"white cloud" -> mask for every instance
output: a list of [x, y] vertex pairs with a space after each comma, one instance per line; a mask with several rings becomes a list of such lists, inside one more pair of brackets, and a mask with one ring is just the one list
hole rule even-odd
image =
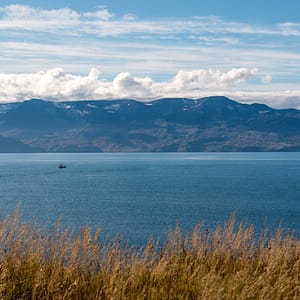
[[64, 28], [73, 27], [76, 25], [78, 26], [80, 22], [80, 14], [75, 11], [68, 8], [64, 8], [48, 10], [45, 10], [37, 8], [33, 8], [25, 5], [15, 4], [0, 8], [0, 12], [2, 12], [2, 17], [0, 20], [0, 29], [24, 30], [47, 31], [51, 31], [59, 28], [63, 29]]
[[112, 87], [114, 98], [118, 98], [117, 94], [118, 95], [122, 95], [121, 98], [129, 97], [134, 98], [148, 98], [152, 96], [153, 98], [153, 94], [152, 89], [154, 83], [151, 78], [147, 77], [141, 78], [137, 78], [133, 76], [129, 73], [121, 73], [116, 76], [114, 80], [113, 79]]
[[[295, 78], [299, 77], [300, 64], [299, 43], [294, 31], [300, 30], [299, 23], [286, 23], [270, 26], [270, 28], [258, 28], [251, 25], [234, 22], [229, 22], [215, 16], [197, 17], [181, 20], [177, 19], [167, 20], [142, 20], [131, 14], [120, 16], [114, 14], [104, 7], [97, 7], [95, 11], [79, 12], [66, 8], [47, 10], [24, 5], [15, 5], [0, 7], [0, 29], [2, 40], [0, 44], [0, 69], [4, 72], [31, 72], [49, 67], [62, 66], [66, 69], [76, 72], [81, 72], [92, 66], [101, 65], [104, 72], [114, 74], [119, 71], [120, 64], [125, 65], [127, 71], [137, 74], [151, 74], [151, 76], [168, 76], [181, 69], [189, 69], [193, 67], [229, 69], [238, 66], [244, 66], [248, 68], [255, 68], [259, 63], [264, 72], [276, 75], [289, 76]], [[263, 34], [281, 34], [281, 40], [275, 38]]]
[[263, 81], [261, 82], [268, 84], [266, 83], [271, 83], [272, 81], [272, 76], [269, 74], [267, 74], [263, 76], [261, 80]]
[[125, 14], [122, 19], [125, 21], [135, 21], [139, 18], [134, 14], [133, 14], [127, 13], [129, 14]]
[[188, 37], [188, 38], [192, 40], [198, 40], [203, 42], [208, 45], [212, 44], [213, 45], [216, 43], [221, 43], [231, 45], [236, 45], [240, 43], [239, 39], [231, 37], [218, 37], [200, 36], [196, 36], [192, 35]]
[[137, 78], [128, 73], [121, 73], [116, 76], [113, 81], [108, 82], [100, 79], [100, 71], [96, 69], [91, 69], [90, 73], [86, 76], [73, 75], [65, 73], [62, 68], [57, 68], [29, 74], [0, 74], [0, 100], [8, 102], [33, 98], [39, 98], [57, 100], [99, 99], [132, 97], [135, 98], [147, 98], [155, 96], [151, 92], [154, 82], [148, 77], [142, 78]]
[[[300, 90], [285, 90], [263, 91], [255, 88], [248, 90], [241, 89], [240, 85], [244, 82], [256, 77], [260, 73], [255, 69], [240, 68], [238, 69], [232, 69], [226, 72], [222, 72], [218, 70], [207, 70], [179, 71], [170, 81], [158, 82], [154, 81], [149, 77], [136, 77], [129, 73], [119, 73], [113, 80], [109, 81], [102, 78], [99, 70], [94, 68], [85, 76], [75, 75], [66, 73], [62, 68], [56, 68], [46, 71], [41, 71], [36, 73], [24, 74], [0, 74], [0, 102], [7, 102], [20, 101], [25, 99], [38, 98], [56, 101], [71, 100], [105, 99], [132, 98], [145, 101], [162, 97], [179, 97], [198, 98], [215, 95], [227, 96], [245, 103], [261, 102], [277, 108], [292, 107], [300, 108]], [[237, 89], [233, 89], [234, 85]]]
[[[223, 34], [269, 35], [296, 36], [300, 35], [299, 23], [284, 23], [278, 24], [268, 27], [260, 27], [238, 22], [230, 22], [216, 16], [200, 16], [182, 20], [175, 19], [169, 20], [141, 20], [133, 14], [128, 13], [122, 16], [117, 16], [104, 7], [100, 6], [94, 11], [86, 12], [79, 12], [66, 8], [53, 9], [49, 10], [32, 7], [27, 5], [14, 4], [0, 7], [0, 29], [23, 30], [42, 31], [51, 32], [59, 30], [61, 34], [65, 35], [82, 34], [88, 33], [100, 36], [115, 36], [133, 34], [139, 34], [143, 36], [149, 34], [160, 36], [165, 36], [187, 34], [191, 35], [212, 34]], [[236, 42], [237, 38], [230, 37], [212, 37], [215, 41], [224, 42], [224, 40], [230, 42]]]
[[[190, 69], [194, 66], [200, 66], [205, 69], [213, 66], [217, 66], [223, 70], [242, 65], [248, 68], [255, 68], [259, 62], [260, 67], [265, 73], [280, 74], [288, 72], [295, 78], [299, 76], [300, 66], [300, 55], [298, 52], [280, 51], [273, 49], [245, 49], [209, 47], [191, 45], [187, 46], [181, 45], [168, 45], [156, 43], [152, 41], [147, 41], [142, 43], [126, 41], [121, 42], [107, 41], [82, 41], [76, 38], [69, 40], [64, 40], [62, 44], [50, 43], [10, 42], [0, 42], [0, 63], [3, 62], [1, 69], [7, 72], [31, 72], [45, 68], [44, 61], [51, 67], [62, 66], [66, 69], [76, 72], [80, 72], [94, 66], [101, 64], [102, 71], [114, 73], [120, 71], [120, 64], [126, 65], [126, 69], [132, 73], [163, 74], [173, 74], [180, 69]], [[69, 60], [73, 66], [66, 64]], [[4, 64], [8, 65], [4, 70], [3, 66]], [[8, 57], [12, 61], [7, 63]], [[42, 62], [35, 59], [40, 58]], [[26, 60], [26, 64], [23, 64], [24, 60]]]
[[94, 68], [90, 72], [87, 76], [82, 76], [65, 73], [62, 68], [57, 68], [29, 74], [0, 74], [0, 99], [3, 101], [11, 101], [35, 98], [39, 98], [59, 100], [93, 99], [116, 98], [136, 98], [143, 99], [156, 98], [162, 96], [175, 96], [179, 94], [187, 96], [196, 92], [200, 94], [205, 91], [224, 89], [237, 85], [252, 78], [257, 73], [257, 69], [248, 69], [246, 68], [234, 69], [225, 72], [210, 70], [179, 71], [172, 80], [164, 82], [155, 82], [149, 77], [135, 77], [129, 73], [120, 73], [111, 81], [106, 81], [100, 78], [100, 71]]
[[[45, 9], [16, 4], [0, 7], [0, 31], [1, 35], [0, 50], [0, 73], [0, 100], [7, 101], [21, 100], [35, 97], [57, 100], [123, 98], [149, 99], [168, 96], [173, 97], [191, 97], [195, 98], [214, 94], [225, 95], [244, 101], [261, 101], [281, 107], [293, 106], [298, 107], [300, 70], [300, 58], [299, 49], [300, 23], [288, 22], [266, 26], [231, 22], [215, 16], [205, 16], [183, 19], [175, 19], [145, 20], [129, 13], [120, 17], [101, 5], [93, 11], [81, 12], [67, 8]], [[98, 65], [109, 80], [102, 79], [99, 70], [93, 69], [87, 76], [67, 74], [63, 69], [79, 74], [84, 74], [89, 67]], [[119, 73], [121, 64], [129, 73]], [[255, 70], [258, 65], [262, 73]], [[234, 68], [242, 65], [245, 68]], [[49, 71], [37, 72], [42, 69]]]
[[95, 12], [90, 12], [81, 14], [85, 17], [95, 19], [106, 21], [110, 20], [114, 15], [106, 9], [104, 8], [102, 8], [102, 9]]
[[283, 35], [292, 36], [300, 36], [300, 23], [285, 22], [287, 23], [282, 23], [277, 25], [278, 28]]
[[244, 103], [263, 103], [275, 108], [295, 108], [300, 109], [300, 90], [275, 90], [271, 91], [239, 91], [227, 93], [225, 92], [218, 95], [225, 95], [232, 98]]
[[174, 85], [177, 89], [182, 90], [192, 90], [202, 88], [200, 89], [219, 88], [224, 88], [238, 84], [250, 79], [257, 73], [257, 69], [240, 68], [238, 69], [235, 68], [223, 74], [221, 71], [207, 70], [181, 71], [179, 71], [175, 78]]

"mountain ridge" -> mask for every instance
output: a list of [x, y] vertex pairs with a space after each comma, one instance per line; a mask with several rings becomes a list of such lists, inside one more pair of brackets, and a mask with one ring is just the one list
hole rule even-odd
[[[263, 104], [256, 103], [250, 104], [243, 104], [223, 96], [213, 96], [198, 99], [180, 98], [164, 98], [146, 102], [129, 99], [69, 101], [53, 102], [40, 99], [35, 99], [19, 102], [0, 104], [0, 152], [161, 152], [170, 151], [174, 152], [247, 151], [300, 151], [300, 111], [296, 109], [275, 109]], [[5, 138], [15, 142], [11, 148], [5, 144]]]

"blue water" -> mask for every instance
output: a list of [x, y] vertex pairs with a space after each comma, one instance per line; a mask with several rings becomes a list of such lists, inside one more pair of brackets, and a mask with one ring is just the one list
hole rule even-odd
[[[15, 209], [18, 204], [24, 220], [33, 220], [51, 225], [61, 216], [63, 226], [78, 228], [82, 225], [100, 225], [103, 237], [112, 237], [120, 234], [131, 243], [144, 244], [149, 236], [164, 238], [166, 232], [177, 224], [185, 231], [190, 231], [198, 223], [205, 221], [205, 226], [212, 227], [223, 224], [235, 210], [239, 219], [246, 217], [249, 223], [253, 223], [258, 230], [262, 230], [266, 224], [272, 231], [281, 223], [284, 228], [290, 228], [300, 233], [300, 153], [184, 153], [140, 154], [0, 154], [0, 210], [4, 216]], [[60, 161], [67, 165], [67, 169], [57, 169]]]

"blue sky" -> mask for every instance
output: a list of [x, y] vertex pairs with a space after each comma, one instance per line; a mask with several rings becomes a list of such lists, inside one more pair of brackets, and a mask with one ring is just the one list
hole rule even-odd
[[58, 100], [123, 98], [129, 97], [146, 100], [162, 97], [188, 97], [197, 98], [210, 95], [225, 95], [243, 102], [263, 102], [276, 107], [300, 107], [300, 18], [297, 14], [300, 10], [300, 2], [293, 0], [282, 1], [192, 0], [167, 2], [167, 1], [116, 0], [90, 1], [10, 1], [2, 0], [0, 6], [0, 101], [8, 102], [36, 97]]

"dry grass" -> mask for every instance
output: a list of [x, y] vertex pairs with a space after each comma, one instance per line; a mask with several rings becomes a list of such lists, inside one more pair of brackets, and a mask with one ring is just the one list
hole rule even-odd
[[136, 249], [125, 246], [122, 242], [117, 240], [108, 244], [100, 241], [98, 228], [93, 235], [90, 228], [82, 228], [78, 234], [63, 230], [57, 225], [51, 230], [45, 231], [34, 225], [22, 222], [19, 214], [16, 213], [0, 222], [0, 299], [202, 299], [300, 299], [300, 241], [292, 235], [283, 236], [280, 229], [275, 236], [262, 235], [259, 240], [254, 237], [253, 228], [242, 224], [237, 228], [234, 224], [234, 217], [222, 227], [210, 232], [197, 225], [192, 235], [182, 235], [179, 228], [170, 233], [166, 245], [161, 248], [150, 240], [144, 249]]

